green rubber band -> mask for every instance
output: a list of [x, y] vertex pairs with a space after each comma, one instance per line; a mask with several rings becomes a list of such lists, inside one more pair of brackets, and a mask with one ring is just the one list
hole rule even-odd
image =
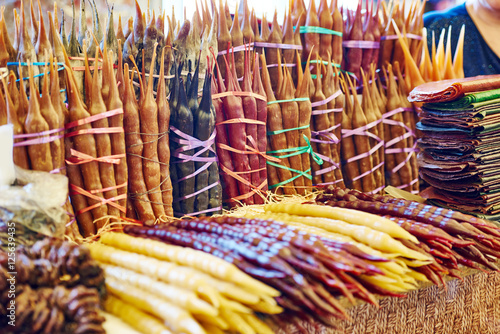
[[304, 98], [297, 98], [285, 100], [281, 100], [271, 101], [267, 103], [269, 105], [279, 103], [292, 102], [296, 101], [297, 102], [303, 101], [307, 101], [311, 100], [307, 97], [302, 97]]
[[[311, 74], [311, 78], [314, 79], [318, 78], [317, 77], [317, 75], [315, 74]], [[323, 78], [323, 75], [321, 75], [321, 78]]]
[[343, 33], [333, 30], [315, 26], [300, 26], [299, 31], [301, 34], [304, 33], [311, 33], [326, 34], [335, 35], [341, 37], [343, 36]]
[[342, 69], [341, 72], [348, 74], [352, 76], [355, 76], [353, 72], [350, 72]]
[[269, 154], [282, 153], [287, 153], [291, 152], [293, 153], [282, 155], [276, 156], [274, 157], [281, 158], [286, 158], [298, 155], [305, 153], [307, 153], [308, 149], [308, 146], [301, 146], [303, 147], [292, 148], [274, 151], [269, 151], [265, 153]]
[[[300, 130], [305, 129], [309, 127], [309, 125], [305, 125], [300, 127], [295, 128], [285, 129], [273, 131], [269, 131], [268, 130], [267, 135], [275, 135], [284, 133], [290, 131]], [[306, 99], [309, 100], [309, 98]]]
[[[267, 154], [274, 153], [286, 153], [296, 151], [296, 152], [286, 155], [282, 155], [278, 156], [273, 154], [273, 157], [280, 158], [285, 158], [302, 154], [307, 153], [311, 154], [312, 158], [318, 165], [322, 165], [324, 163], [322, 159], [313, 151], [310, 141], [304, 134], [303, 136], [307, 143], [307, 146], [277, 150], [278, 151], [272, 151], [266, 152]], [[280, 168], [296, 173], [297, 175], [287, 180], [281, 182], [277, 184], [268, 186], [271, 189], [284, 185], [293, 181], [302, 175], [312, 181], [312, 175], [310, 174], [311, 168], [305, 171], [296, 170], [286, 166], [280, 165], [271, 161], [267, 161], [267, 165], [268, 164], [275, 167]]]
[[[324, 61], [320, 61], [325, 65], [331, 65], [335, 67], [340, 68], [341, 66], [342, 65], [332, 62]], [[319, 62], [319, 60], [310, 60], [309, 64], [315, 64]], [[308, 63], [306, 62], [301, 63], [304, 65]]]
[[287, 180], [278, 183], [273, 185], [269, 185], [268, 188], [271, 189], [287, 184], [302, 176], [306, 177], [307, 179], [312, 180], [312, 177], [310, 173], [311, 169], [311, 168], [305, 171], [298, 171], [285, 166], [280, 165], [272, 163], [269, 164], [272, 165], [278, 168], [282, 168], [298, 174], [294, 176]]

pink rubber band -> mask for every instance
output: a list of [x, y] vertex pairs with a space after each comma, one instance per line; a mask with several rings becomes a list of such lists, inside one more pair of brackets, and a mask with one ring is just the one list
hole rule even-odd
[[108, 111], [82, 119], [72, 122], [68, 123], [65, 125], [65, 129], [69, 129], [78, 126], [91, 123], [105, 118], [110, 117], [121, 114], [123, 114], [123, 110], [122, 108], [118, 108], [113, 110]]
[[263, 42], [254, 42], [254, 47], [274, 48], [286, 49], [290, 49], [301, 50], [303, 49], [302, 45], [288, 44], [273, 43]]
[[[287, 64], [283, 63], [281, 64], [267, 64], [266, 67], [267, 68], [282, 67], [294, 67], [297, 65], [293, 63], [291, 64]], [[262, 67], [259, 68], [262, 69]]]
[[353, 48], [372, 49], [379, 49], [380, 47], [380, 42], [374, 41], [354, 40], [350, 40], [348, 41], [344, 41], [342, 42], [342, 46], [346, 48]]
[[342, 91], [340, 89], [327, 98], [321, 101], [313, 102], [311, 104], [312, 108], [327, 104], [328, 103], [333, 100], [337, 97], [341, 95], [342, 93]]
[[64, 128], [61, 128], [57, 129], [49, 130], [37, 133], [22, 134], [18, 134], [13, 136], [14, 139], [20, 139], [37, 137], [44, 136], [52, 134], [59, 132], [61, 132], [65, 130]]
[[49, 172], [51, 174], [57, 174], [61, 172], [62, 170], [66, 169], [66, 166], [65, 166], [58, 168], [54, 169]]
[[[410, 38], [408, 39], [422, 40], [422, 36], [410, 33], [407, 33], [406, 35], [405, 33], [403, 37]], [[381, 41], [386, 40], [396, 40], [398, 39], [398, 35], [388, 35], [386, 36], [381, 36]]]
[[57, 135], [53, 136], [36, 138], [24, 141], [18, 142], [13, 143], [13, 147], [29, 146], [33, 145], [49, 143], [53, 142], [62, 138], [64, 138], [64, 134], [60, 134], [62, 135]]
[[[247, 43], [249, 44], [244, 44], [239, 46], [233, 47], [231, 47], [229, 52], [231, 53], [234, 52], [239, 52], [247, 50], [249, 47], [250, 51], [252, 51], [254, 46], [254, 43]], [[218, 52], [218, 56], [224, 55], [227, 54], [227, 50], [223, 50]]]
[[224, 92], [215, 94], [212, 94], [212, 100], [229, 96], [248, 97], [255, 97], [253, 98], [259, 99], [263, 101], [267, 101], [267, 97], [264, 96], [256, 93], [245, 91], [228, 91]]

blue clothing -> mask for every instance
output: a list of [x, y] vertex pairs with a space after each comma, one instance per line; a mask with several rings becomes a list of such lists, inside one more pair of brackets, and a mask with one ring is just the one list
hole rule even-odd
[[431, 12], [424, 15], [424, 25], [427, 29], [428, 46], [430, 51], [432, 44], [432, 30], [434, 32], [437, 45], [442, 29], [446, 29], [445, 40], [446, 43], [449, 26], [452, 25], [451, 37], [452, 51], [455, 52], [458, 39], [462, 25], [465, 25], [465, 34], [463, 58], [464, 73], [465, 77], [470, 77], [480, 75], [500, 74], [500, 59], [487, 44], [480, 33], [466, 10], [465, 3], [445, 11], [439, 12]]

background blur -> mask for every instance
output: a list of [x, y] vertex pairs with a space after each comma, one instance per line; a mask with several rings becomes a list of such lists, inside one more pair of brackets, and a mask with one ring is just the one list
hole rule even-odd
[[[138, 0], [143, 9], [147, 8], [149, 2], [150, 9], [161, 10], [165, 10], [170, 14], [174, 11], [176, 18], [182, 21], [185, 14], [190, 20], [196, 8], [196, 1], [200, 3], [205, 0]], [[101, 21], [104, 22], [108, 12], [107, 6], [114, 6], [115, 21], [118, 19], [118, 14], [122, 16], [123, 25], [129, 17], [134, 14], [134, 4], [135, 0], [92, 0], [96, 2]], [[279, 22], [283, 21], [284, 12], [290, 0], [248, 0], [249, 6], [255, 8], [257, 17], [261, 17], [265, 15], [271, 21], [275, 11], [277, 9]], [[61, 11], [64, 11], [66, 33], [69, 35], [71, 27], [72, 15], [71, 1], [67, 0], [55, 0], [58, 8], [60, 22], [62, 16]], [[8, 22], [13, 22], [13, 10], [16, 9], [20, 15], [21, 0], [0, 0], [0, 6], [5, 6], [5, 13], [9, 30], [14, 26]], [[426, 11], [437, 10], [443, 10], [464, 1], [465, 0], [427, 0]], [[54, 4], [54, 0], [41, 0], [42, 12], [53, 11]], [[339, 3], [350, 8], [356, 8], [358, 0], [338, 0]], [[233, 14], [241, 0], [227, 0], [231, 12]], [[28, 27], [30, 26], [30, 1], [24, 0], [24, 6], [26, 11]], [[87, 19], [90, 26], [92, 20], [92, 12], [89, 4], [89, 0], [85, 0], [86, 2]], [[81, 0], [74, 0], [78, 16]], [[34, 9], [38, 20], [38, 6], [35, 0]], [[11, 30], [11, 40], [14, 40], [14, 32]], [[304, 0], [307, 6], [311, 0]], [[399, 0], [409, 2], [412, 0]], [[217, 4], [219, 0], [214, 0]], [[208, 3], [212, 0], [206, 0]], [[44, 14], [45, 18], [48, 16]]]

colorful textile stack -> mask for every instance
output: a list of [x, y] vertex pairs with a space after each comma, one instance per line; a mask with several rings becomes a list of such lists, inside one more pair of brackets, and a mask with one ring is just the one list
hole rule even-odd
[[[483, 84], [489, 80], [484, 77], [478, 80], [467, 79], [466, 84], [450, 81], [449, 87], [444, 87], [443, 92], [452, 90], [457, 87], [455, 98], [450, 101], [449, 94], [428, 94], [427, 98], [417, 97], [415, 91], [410, 94], [410, 99], [426, 103], [422, 106], [421, 121], [416, 127], [423, 133], [418, 142], [421, 152], [419, 156], [420, 177], [432, 186], [421, 194], [433, 203], [496, 220], [500, 219], [500, 147], [497, 143], [500, 139], [500, 88], [498, 84]], [[422, 85], [415, 90], [422, 90]], [[491, 83], [497, 81], [492, 77]]]

